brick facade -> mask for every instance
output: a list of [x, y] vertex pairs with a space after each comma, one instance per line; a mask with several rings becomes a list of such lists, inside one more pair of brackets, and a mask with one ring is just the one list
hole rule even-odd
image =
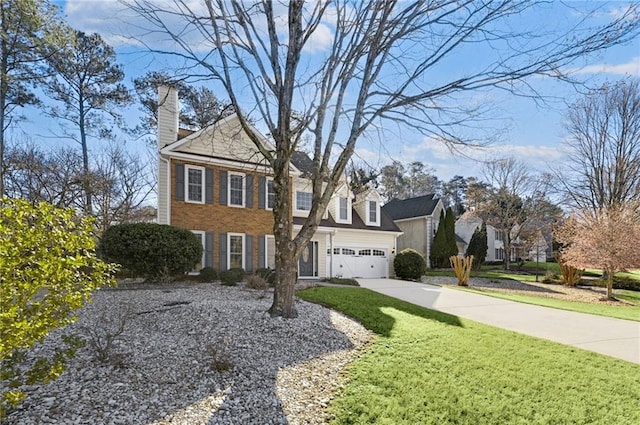
[[[259, 190], [260, 178], [266, 175], [253, 171], [241, 170], [208, 164], [176, 160], [171, 160], [171, 198], [170, 205], [171, 225], [194, 231], [213, 232], [213, 267], [219, 270], [220, 246], [220, 235], [228, 233], [240, 233], [253, 237], [253, 247], [252, 264], [245, 267], [249, 271], [255, 271], [259, 266], [259, 250], [258, 243], [259, 237], [273, 234], [273, 211], [259, 207]], [[176, 199], [176, 164], [203, 166], [213, 169], [213, 202], [201, 204], [183, 201]], [[239, 172], [253, 176], [253, 202], [251, 207], [239, 207], [223, 205], [220, 202], [220, 171], [231, 172]]]

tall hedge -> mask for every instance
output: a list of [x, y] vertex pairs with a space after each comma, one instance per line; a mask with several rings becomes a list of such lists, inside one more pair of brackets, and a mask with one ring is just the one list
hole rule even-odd
[[130, 223], [111, 226], [103, 235], [100, 246], [105, 259], [119, 264], [135, 276], [151, 279], [182, 274], [192, 270], [202, 257], [202, 245], [193, 233], [187, 230], [168, 225], [163, 225], [152, 223]]
[[458, 248], [456, 243], [455, 234], [455, 218], [454, 213], [451, 207], [446, 209], [445, 222], [445, 232], [447, 244], [446, 263], [448, 263], [450, 257], [458, 255]]
[[431, 268], [440, 268], [448, 266], [447, 245], [447, 241], [445, 225], [445, 216], [444, 211], [441, 211], [437, 230], [433, 242], [430, 254], [430, 262]]
[[480, 269], [486, 258], [487, 253], [488, 249], [487, 239], [486, 224], [483, 223], [481, 227], [476, 229], [473, 234], [466, 251], [465, 256], [474, 256], [473, 267], [474, 270], [480, 270]]
[[70, 337], [62, 338], [67, 345], [48, 357], [38, 357], [35, 363], [26, 363], [26, 351], [42, 340], [54, 329], [62, 327], [76, 319], [73, 312], [91, 300], [92, 291], [104, 285], [113, 285], [115, 266], [107, 264], [97, 258], [95, 251], [96, 240], [93, 234], [93, 220], [77, 217], [72, 209], [60, 209], [44, 202], [34, 205], [24, 200], [0, 198], [0, 372], [1, 387], [0, 402], [0, 423], [9, 405], [17, 405], [25, 395], [22, 385], [48, 381], [54, 379], [62, 373], [66, 360], [72, 356], [78, 346], [77, 339]]

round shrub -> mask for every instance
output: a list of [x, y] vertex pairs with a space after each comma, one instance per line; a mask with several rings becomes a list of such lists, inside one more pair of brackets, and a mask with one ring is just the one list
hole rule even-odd
[[224, 271], [220, 273], [220, 280], [222, 285], [229, 286], [235, 286], [239, 282], [243, 280], [245, 276], [245, 271], [241, 268], [231, 268], [231, 269]]
[[417, 280], [421, 278], [426, 271], [426, 262], [423, 256], [415, 250], [407, 248], [398, 253], [394, 260], [394, 270], [397, 277], [406, 280]]
[[255, 273], [257, 275], [264, 279], [269, 285], [269, 286], [273, 287], [275, 286], [276, 274], [275, 270], [274, 270], [270, 268], [258, 268]]
[[172, 226], [152, 223], [128, 223], [113, 226], [106, 230], [102, 237], [100, 245], [102, 254], [106, 259], [120, 264], [134, 275], [149, 279], [153, 279], [168, 275], [175, 276], [192, 270], [202, 257], [202, 246], [200, 242], [192, 232]]
[[218, 271], [211, 267], [205, 267], [201, 269], [199, 274], [199, 278], [201, 282], [213, 282], [217, 280], [218, 280]]

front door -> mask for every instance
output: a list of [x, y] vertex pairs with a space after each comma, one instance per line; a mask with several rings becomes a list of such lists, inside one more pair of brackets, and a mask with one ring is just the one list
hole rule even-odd
[[303, 251], [299, 258], [299, 277], [317, 277], [317, 261], [316, 259], [318, 242], [310, 241], [307, 246]]

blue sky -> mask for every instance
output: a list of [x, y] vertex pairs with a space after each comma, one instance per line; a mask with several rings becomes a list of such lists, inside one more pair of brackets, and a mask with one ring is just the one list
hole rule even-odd
[[[557, 164], [562, 158], [561, 145], [565, 135], [562, 126], [562, 117], [567, 105], [580, 96], [574, 89], [540, 78], [531, 82], [545, 94], [554, 97], [552, 101], [542, 104], [495, 90], [482, 93], [494, 105], [490, 127], [499, 136], [496, 143], [483, 151], [466, 151], [467, 156], [480, 159], [509, 154], [526, 161], [535, 169], [544, 170], [550, 165]], [[116, 49], [119, 62], [124, 65], [127, 83], [150, 70], [162, 70], [172, 66], [172, 59], [150, 55], [132, 38], [126, 35], [136, 32], [136, 21], [116, 0], [68, 0], [58, 2], [72, 27], [88, 32], [98, 32]], [[383, 141], [376, 138], [362, 141], [357, 149], [358, 156], [373, 166], [379, 167], [397, 159], [403, 162], [419, 160], [433, 167], [440, 179], [448, 179], [454, 175], [481, 176], [481, 163], [459, 155], [452, 155], [443, 144], [408, 128], [389, 126]], [[630, 75], [640, 77], [640, 38], [630, 43], [589, 58], [576, 69], [577, 73], [590, 84], [597, 85], [606, 81], [613, 82]], [[576, 2], [568, 1], [569, 8], [560, 8], [555, 4], [548, 5], [536, 14], [523, 17], [523, 24], [531, 25], [540, 22], [539, 28], [560, 27], [569, 23], [585, 8], [599, 8], [601, 23], [627, 6], [629, 2]], [[466, 65], [475, 55], [482, 58], [484, 47], [479, 47], [477, 51], [467, 52], [446, 63], [452, 70]], [[331, 37], [330, 33], [319, 31], [316, 42], [319, 49]], [[136, 106], [127, 115], [131, 125], [135, 124]], [[186, 0], [193, 5], [199, 4], [198, 0]], [[438, 71], [446, 75], [447, 68]]]

